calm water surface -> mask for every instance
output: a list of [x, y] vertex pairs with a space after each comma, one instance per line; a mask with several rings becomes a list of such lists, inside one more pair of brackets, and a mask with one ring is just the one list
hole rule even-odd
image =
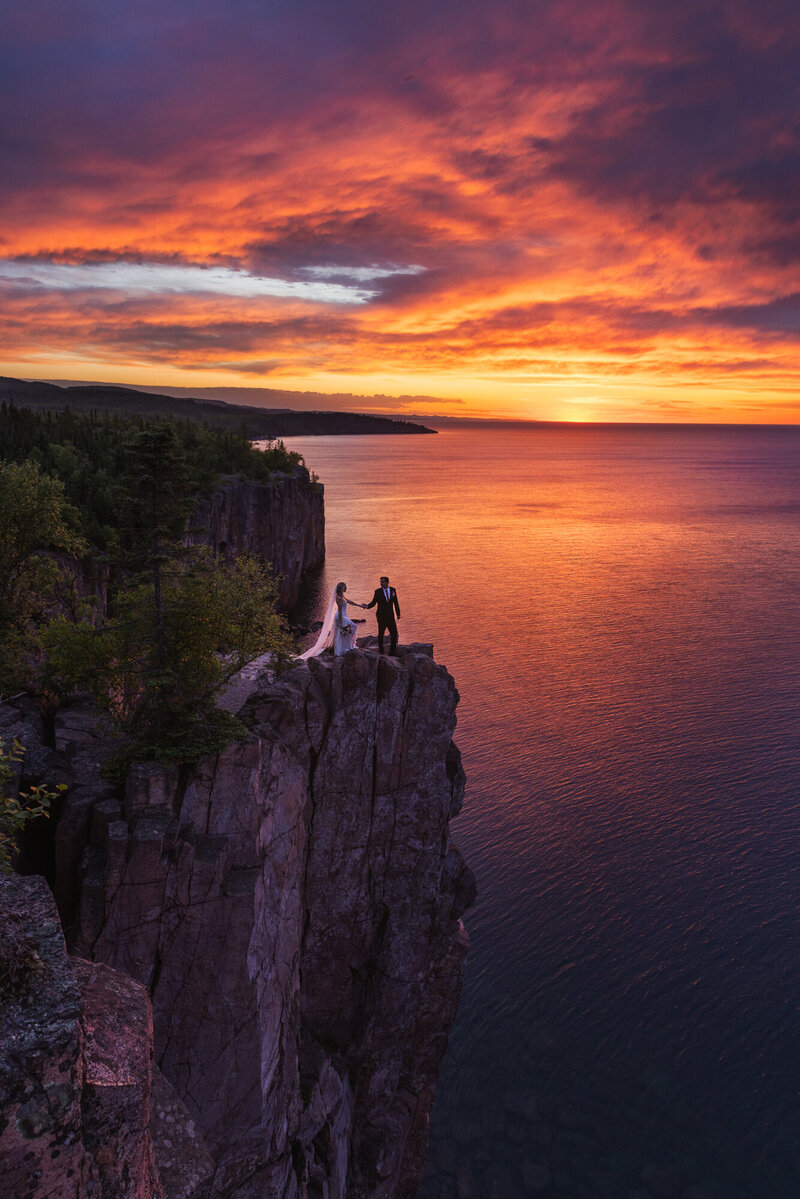
[[431, 640], [462, 692], [457, 733], [468, 778], [467, 804], [452, 833], [478, 878], [479, 902], [467, 918], [472, 944], [464, 993], [437, 1096], [424, 1198], [502, 1199], [519, 1195], [779, 1199], [800, 1196], [800, 718], [800, 430], [610, 428], [570, 427], [444, 431], [434, 437], [293, 438], [326, 487], [328, 557], [322, 592], [344, 578], [352, 598], [367, 600], [384, 572], [397, 588], [402, 608], [401, 640]]

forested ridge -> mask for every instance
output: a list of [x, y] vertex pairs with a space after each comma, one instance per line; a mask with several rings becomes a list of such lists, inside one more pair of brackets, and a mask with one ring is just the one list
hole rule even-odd
[[[62, 481], [67, 502], [78, 512], [81, 532], [91, 546], [106, 553], [118, 546], [122, 504], [126, 501], [120, 481], [125, 469], [130, 439], [155, 423], [143, 416], [127, 416], [107, 412], [78, 414], [70, 409], [39, 412], [2, 401], [0, 405], [0, 461], [34, 463], [44, 473]], [[261, 451], [254, 448], [243, 431], [219, 430], [185, 419], [170, 419], [165, 422], [174, 432], [188, 489], [206, 495], [221, 475], [231, 474], [265, 483], [275, 472], [288, 472], [301, 462], [301, 456], [276, 443]]]
[[[185, 545], [186, 521], [200, 494], [211, 490], [222, 475], [264, 482], [295, 469], [302, 459], [279, 443], [256, 450], [243, 432], [215, 430], [187, 420], [155, 420], [102, 413], [36, 412], [4, 402], [0, 407], [0, 698], [24, 691], [50, 712], [76, 692], [90, 692], [111, 717], [121, 746], [116, 767], [121, 778], [131, 760], [193, 761], [243, 733], [243, 726], [214, 702], [220, 689], [248, 660], [271, 651], [277, 666], [295, 651], [284, 618], [276, 611], [277, 585], [266, 562], [243, 555], [229, 563], [200, 548]], [[0, 833], [13, 827], [14, 813], [1, 809]], [[8, 762], [9, 748], [0, 743], [0, 764]]]
[[[29, 381], [0, 377], [0, 400], [39, 411], [60, 411], [67, 407], [79, 414], [106, 412], [116, 415], [143, 417], [147, 419], [168, 418], [198, 422], [216, 429], [243, 432], [252, 439], [271, 439], [290, 436], [333, 435], [427, 434], [435, 431], [417, 422], [349, 411], [317, 411], [289, 408], [291, 403], [326, 402], [330, 397], [308, 393], [275, 392], [264, 391], [280, 401], [280, 407], [269, 408], [182, 396], [172, 396], [141, 391], [134, 388], [97, 384], [62, 386], [42, 381]], [[342, 396], [342, 402], [370, 404], [370, 397]]]

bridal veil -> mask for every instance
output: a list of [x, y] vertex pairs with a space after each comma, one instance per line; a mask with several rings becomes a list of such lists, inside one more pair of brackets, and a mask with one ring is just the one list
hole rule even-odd
[[298, 660], [304, 660], [321, 655], [324, 650], [333, 644], [334, 632], [334, 623], [336, 611], [336, 589], [334, 589], [317, 639], [313, 646], [300, 655]]

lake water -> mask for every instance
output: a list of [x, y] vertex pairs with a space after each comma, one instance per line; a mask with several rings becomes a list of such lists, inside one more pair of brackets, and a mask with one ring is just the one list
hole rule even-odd
[[467, 803], [452, 832], [478, 879], [479, 903], [466, 919], [472, 942], [464, 991], [434, 1110], [429, 1165], [419, 1199], [503, 1199], [518, 1196], [797, 1199], [800, 1185], [800, 429], [531, 426], [443, 431], [436, 436], [291, 439], [326, 485], [327, 561], [321, 592], [346, 579], [351, 599], [367, 600], [384, 572], [399, 591], [401, 640], [431, 640], [462, 693], [457, 734], [468, 778]]

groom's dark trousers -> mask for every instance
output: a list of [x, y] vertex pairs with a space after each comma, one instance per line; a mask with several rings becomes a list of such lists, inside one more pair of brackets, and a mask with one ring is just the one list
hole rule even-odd
[[395, 655], [397, 650], [398, 631], [394, 615], [401, 616], [395, 588], [388, 588], [389, 596], [388, 601], [383, 588], [377, 588], [374, 593], [372, 601], [365, 607], [369, 608], [376, 607], [378, 630], [379, 651], [384, 654], [384, 639], [387, 629], [390, 635], [390, 654]]

